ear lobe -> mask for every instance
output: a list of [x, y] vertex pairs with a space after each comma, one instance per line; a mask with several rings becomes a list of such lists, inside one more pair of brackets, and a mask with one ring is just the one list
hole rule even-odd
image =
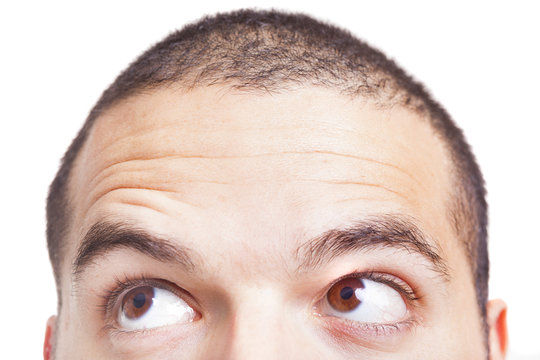
[[44, 341], [43, 352], [43, 356], [44, 360], [50, 360], [51, 358], [52, 346], [54, 342], [55, 334], [56, 320], [56, 316], [51, 316], [47, 321], [46, 328], [46, 332]]
[[489, 329], [489, 340], [490, 360], [498, 360], [505, 359], [508, 345], [508, 338], [506, 317], [507, 307], [503, 300], [498, 299], [496, 300], [490, 300], [487, 305], [487, 322]]

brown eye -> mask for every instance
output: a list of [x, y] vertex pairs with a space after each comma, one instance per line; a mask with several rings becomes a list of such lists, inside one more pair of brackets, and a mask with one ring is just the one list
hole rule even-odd
[[372, 280], [353, 276], [340, 280], [331, 287], [326, 294], [325, 299], [322, 305], [322, 313], [325, 315], [351, 320], [363, 323], [393, 323], [406, 319], [408, 310], [407, 305], [399, 291], [392, 286], [387, 284], [389, 276], [388, 274], [385, 282]]
[[348, 312], [354, 310], [362, 301], [357, 297], [356, 292], [357, 289], [362, 289], [365, 287], [363, 282], [361, 279], [353, 278], [347, 278], [338, 282], [331, 287], [327, 294], [327, 300], [329, 305], [334, 309], [340, 312]]
[[187, 323], [195, 320], [198, 313], [176, 293], [159, 287], [143, 285], [128, 291], [121, 297], [120, 306], [118, 309], [117, 320], [117, 324], [124, 329], [130, 331], [145, 329], [150, 329], [178, 323]]
[[154, 288], [150, 286], [145, 286], [136, 288], [128, 292], [124, 297], [122, 303], [122, 310], [125, 315], [127, 319], [136, 319], [144, 315], [152, 305], [154, 296]]

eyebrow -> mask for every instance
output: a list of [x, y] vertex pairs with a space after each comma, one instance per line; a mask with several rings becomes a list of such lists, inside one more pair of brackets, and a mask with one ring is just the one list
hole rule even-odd
[[172, 242], [162, 237], [150, 234], [146, 231], [138, 227], [124, 223], [98, 222], [91, 227], [84, 237], [78, 249], [77, 254], [72, 266], [72, 271], [75, 276], [79, 276], [82, 272], [99, 258], [104, 256], [111, 251], [121, 248], [131, 249], [148, 256], [160, 262], [167, 262], [179, 264], [188, 272], [194, 271], [195, 265], [192, 252], [188, 248]]
[[[400, 249], [412, 254], [418, 254], [427, 260], [430, 268], [446, 281], [450, 278], [446, 261], [440, 255], [437, 246], [430, 243], [424, 233], [410, 221], [400, 216], [380, 216], [360, 221], [348, 227], [331, 229], [305, 242], [295, 250], [295, 254], [300, 263], [295, 272], [309, 272], [331, 262], [337, 258], [356, 252], [389, 248]], [[153, 235], [138, 227], [124, 223], [98, 222], [91, 227], [84, 237], [78, 249], [76, 257], [72, 267], [74, 276], [78, 277], [92, 264], [99, 258], [116, 249], [123, 248], [137, 251], [158, 261], [178, 264], [189, 272], [193, 272], [196, 266], [190, 249], [161, 237]]]
[[375, 250], [383, 248], [391, 248], [405, 251], [411, 254], [418, 254], [428, 262], [429, 268], [440, 276], [443, 280], [448, 281], [450, 277], [447, 264], [440, 254], [440, 250], [435, 242], [427, 240], [427, 236], [410, 220], [400, 216], [384, 215], [362, 220], [342, 229], [332, 229], [302, 244], [296, 251], [296, 256], [300, 263], [296, 272], [308, 272], [327, 264], [338, 258], [355, 252]]

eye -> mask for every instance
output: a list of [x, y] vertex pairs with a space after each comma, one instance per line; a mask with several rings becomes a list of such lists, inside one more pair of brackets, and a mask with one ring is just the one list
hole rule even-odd
[[349, 277], [341, 280], [334, 284], [326, 294], [322, 307], [323, 314], [365, 323], [378, 324], [394, 323], [403, 320], [407, 315], [407, 307], [403, 298], [400, 293], [391, 286], [384, 283], [372, 280], [353, 277]]
[[197, 313], [183, 300], [179, 296], [168, 290], [157, 287], [147, 286], [140, 286], [128, 291], [122, 296], [117, 321], [119, 326], [127, 330], [137, 330], [155, 328], [177, 323], [187, 323], [193, 321]]

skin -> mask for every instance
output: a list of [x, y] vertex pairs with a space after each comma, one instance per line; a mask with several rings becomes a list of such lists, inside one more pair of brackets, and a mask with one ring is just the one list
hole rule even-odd
[[[276, 94], [247, 93], [216, 86], [187, 91], [173, 88], [155, 90], [122, 101], [99, 118], [75, 164], [69, 190], [73, 207], [62, 280], [63, 304], [58, 318], [49, 319], [45, 346], [55, 358], [116, 359], [275, 359], [279, 358], [330, 359], [486, 359], [487, 355], [471, 272], [463, 250], [450, 225], [448, 209], [452, 186], [451, 164], [443, 146], [426, 121], [417, 114], [400, 108], [381, 110], [361, 98], [350, 99], [331, 90], [306, 86]], [[396, 216], [412, 220], [447, 265], [447, 278], [437, 275], [424, 257], [395, 249], [384, 248], [346, 253], [314, 268], [299, 270], [298, 248], [325, 231], [379, 216]], [[374, 332], [356, 321], [348, 321], [326, 314], [320, 305], [331, 285], [343, 275], [369, 271], [392, 275], [414, 289], [419, 300], [406, 300], [408, 325]], [[141, 278], [165, 280], [185, 293], [198, 315], [194, 320], [136, 332], [119, 331], [115, 314], [102, 311], [106, 291], [115, 289], [115, 279]], [[195, 269], [190, 271], [176, 262], [159, 261], [136, 250], [119, 247], [95, 259], [75, 277], [72, 266], [81, 241], [94, 223], [102, 221], [127, 223], [188, 249]], [[498, 300], [488, 304], [491, 359], [503, 359], [506, 348], [505, 305]]]

